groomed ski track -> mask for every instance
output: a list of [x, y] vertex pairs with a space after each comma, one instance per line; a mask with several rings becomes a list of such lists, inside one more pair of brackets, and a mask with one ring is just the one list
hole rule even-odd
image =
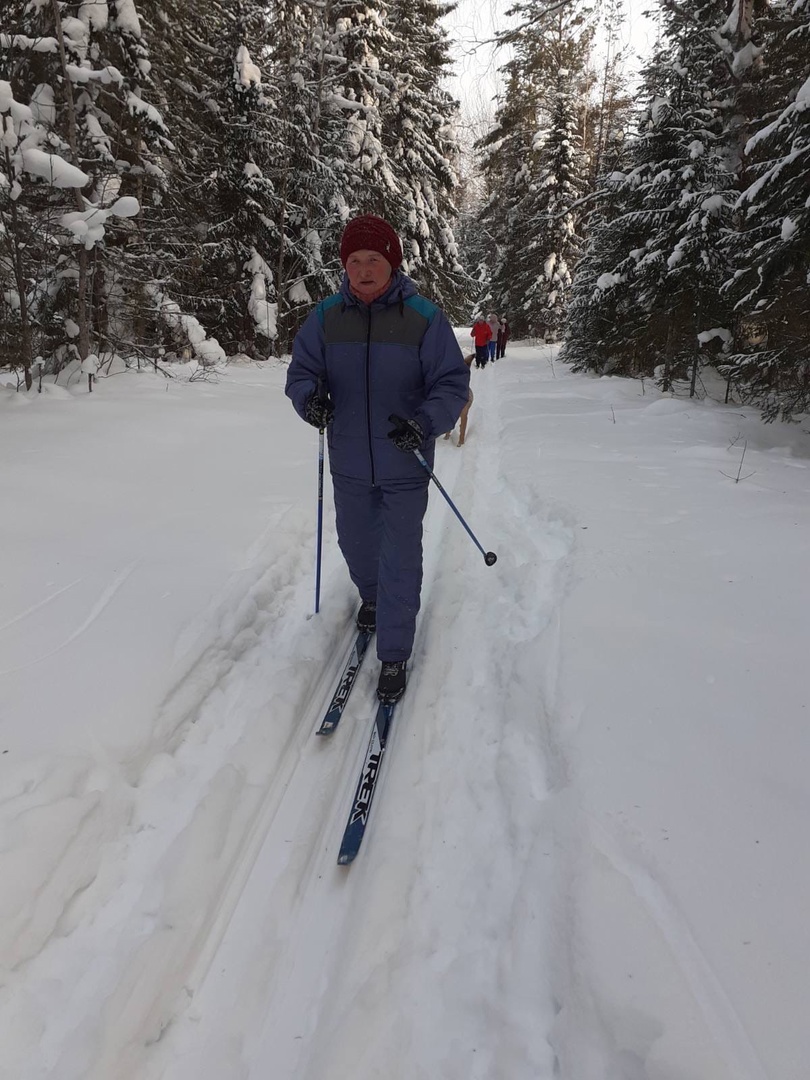
[[[477, 403], [464, 448], [440, 439], [436, 472], [485, 545], [499, 552], [499, 564], [489, 569], [435, 488], [426, 522], [423, 603], [408, 690], [395, 719], [363, 848], [350, 869], [336, 866], [337, 851], [373, 719], [377, 662], [371, 646], [337, 733], [323, 740], [313, 735], [352, 637], [350, 588], [328, 586], [319, 620], [339, 627], [323, 657], [310, 657], [311, 683], [301, 703], [268, 708], [263, 722], [288, 728], [287, 743], [238, 850], [214, 910], [205, 919], [174, 1002], [164, 992], [161, 1036], [127, 1075], [154, 1080], [247, 1077], [300, 1080], [354, 1077], [534, 1077], [553, 1074], [553, 1057], [541, 1018], [552, 1019], [543, 936], [531, 933], [537, 897], [552, 898], [551, 862], [537, 851], [551, 846], [542, 715], [554, 657], [554, 611], [570, 534], [554, 521], [527, 537], [511, 527], [510, 501], [519, 497], [499, 468], [498, 372], [491, 371], [476, 385]], [[311, 606], [307, 565], [300, 567], [301, 580], [281, 626], [268, 622], [253, 651], [272, 657], [280, 637], [296, 640], [295, 619], [305, 622]], [[469, 969], [470, 986], [491, 984], [493, 997], [448, 1001], [441, 991], [442, 975], [450, 969]], [[504, 632], [494, 641], [475, 633], [481, 608], [502, 608]], [[329, 540], [325, 579], [341, 576], [338, 552]], [[486, 907], [464, 900], [480, 895], [480, 875], [492, 880]], [[518, 585], [524, 599], [515, 610], [515, 575], [521, 565], [532, 568]], [[538, 639], [548, 637], [548, 666], [538, 665]], [[502, 948], [506, 925], [517, 951]], [[257, 659], [250, 679], [266, 684]]]

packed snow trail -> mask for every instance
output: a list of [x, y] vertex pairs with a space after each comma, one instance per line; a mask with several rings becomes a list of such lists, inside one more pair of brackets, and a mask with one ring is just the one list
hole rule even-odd
[[[336, 853], [373, 714], [376, 662], [368, 658], [338, 731], [326, 743], [311, 738], [287, 786], [218, 949], [206, 967], [192, 1005], [155, 1048], [152, 1075], [179, 1079], [237, 1075], [314, 1078], [358, 1075], [471, 1077], [552, 1075], [553, 1055], [544, 1033], [554, 1015], [543, 964], [545, 923], [535, 918], [534, 899], [548, 893], [549, 862], [536, 852], [549, 842], [542, 746], [537, 724], [541, 674], [532, 670], [531, 646], [549, 624], [567, 548], [567, 531], [552, 524], [539, 540], [518, 530], [507, 487], [496, 499], [497, 439], [486, 443], [487, 424], [497, 432], [497, 399], [493, 394], [488, 421], [485, 414], [463, 449], [442, 440], [436, 462], [437, 475], [478, 532], [503, 553], [497, 567], [489, 570], [439, 494], [433, 491], [426, 529], [424, 602], [406, 697], [397, 709], [369, 829], [357, 861], [349, 871], [335, 866]], [[475, 993], [447, 996], [443, 980], [499, 988], [495, 1001]], [[484, 610], [502, 610], [503, 625], [494, 641], [478, 632]], [[537, 570], [516, 585], [518, 559]], [[311, 737], [312, 717], [300, 718]]]

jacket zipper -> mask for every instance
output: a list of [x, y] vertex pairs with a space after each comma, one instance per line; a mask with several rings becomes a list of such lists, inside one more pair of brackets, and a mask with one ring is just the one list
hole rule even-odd
[[368, 313], [368, 323], [366, 349], [366, 399], [367, 425], [371, 472], [371, 481], [373, 487], [376, 482], [375, 477], [371, 415], [370, 371], [370, 349], [372, 312], [369, 304]]

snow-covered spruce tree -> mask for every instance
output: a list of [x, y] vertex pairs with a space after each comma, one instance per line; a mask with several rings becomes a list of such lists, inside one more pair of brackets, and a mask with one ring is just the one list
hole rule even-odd
[[728, 169], [720, 102], [728, 79], [719, 32], [725, 18], [724, 3], [708, 0], [696, 6], [665, 1], [663, 8], [663, 40], [644, 75], [644, 92], [648, 103], [639, 131], [630, 148], [630, 169], [609, 179], [610, 210], [595, 228], [585, 266], [594, 289], [589, 298], [580, 288], [568, 325], [568, 357], [578, 363], [585, 361], [586, 343], [576, 338], [584, 329], [599, 326], [603, 321], [587, 311], [588, 304], [607, 305], [608, 315], [618, 323], [613, 333], [586, 344], [595, 348], [589, 366], [632, 374], [650, 374], [659, 367], [663, 386], [693, 370], [702, 344], [716, 331], [726, 336], [729, 313], [719, 291], [726, 272], [723, 244], [728, 226], [733, 175]]
[[[53, 314], [56, 299], [63, 291], [58, 266], [66, 260], [59, 250], [70, 241], [61, 224], [64, 214], [82, 204], [81, 196], [73, 194], [89, 185], [91, 177], [80, 168], [67, 136], [67, 124], [58, 122], [55, 88], [63, 77], [64, 67], [51, 13], [20, 2], [5, 13], [0, 40], [0, 123], [2, 127], [0, 177], [0, 338], [4, 362], [23, 370], [26, 387], [32, 386], [31, 365], [35, 354], [50, 353], [63, 345], [79, 326], [72, 320], [66, 325], [66, 316], [75, 312]], [[87, 261], [85, 256], [81, 291], [84, 353], [89, 352], [87, 326]], [[83, 26], [73, 28], [83, 36]]]
[[526, 282], [523, 307], [531, 316], [537, 332], [544, 340], [557, 341], [564, 325], [572, 279], [572, 271], [581, 250], [580, 224], [583, 216], [579, 204], [587, 189], [587, 160], [580, 146], [578, 106], [569, 70], [562, 68], [559, 72], [547, 131], [538, 133], [532, 164], [532, 177], [527, 195], [517, 209], [522, 231], [527, 238], [514, 269], [515, 277]]
[[[563, 168], [566, 176], [559, 175], [558, 192], [566, 189], [575, 172], [579, 174], [585, 162], [574, 145], [567, 165], [552, 147], [562, 150], [563, 130], [582, 132], [590, 77], [587, 69], [592, 37], [589, 8], [578, 1], [562, 6], [542, 0], [527, 0], [514, 6], [508, 13], [520, 19], [518, 27], [502, 35], [502, 41], [513, 46], [514, 56], [503, 68], [507, 80], [494, 129], [480, 143], [486, 154], [483, 165], [489, 197], [481, 220], [497, 238], [491, 289], [498, 310], [508, 312], [515, 336], [545, 332], [547, 299], [561, 283], [548, 259], [560, 238], [547, 235], [542, 261], [537, 262], [541, 252], [530, 249], [549, 187], [556, 186], [548, 169]], [[579, 190], [585, 175], [573, 185]], [[559, 129], [556, 135], [551, 134], [554, 124]], [[567, 282], [567, 268], [561, 270]]]
[[511, 272], [527, 241], [518, 210], [528, 194], [531, 177], [530, 163], [537, 116], [537, 100], [533, 85], [524, 79], [514, 60], [505, 65], [506, 83], [495, 117], [495, 127], [477, 144], [482, 157], [481, 166], [487, 194], [477, 218], [478, 235], [487, 242], [490, 277], [479, 291], [480, 298], [491, 297], [494, 302], [490, 310], [509, 315], [513, 337], [523, 337], [533, 330], [531, 315], [524, 308], [524, 283]]
[[[578, 130], [574, 130], [575, 140], [556, 137], [562, 149], [575, 148], [582, 142], [582, 151], [573, 175], [584, 198], [574, 201], [573, 213], [563, 208], [548, 221], [561, 230], [558, 245], [568, 249], [564, 264], [567, 273], [567, 287], [551, 294], [553, 317], [546, 319], [546, 327], [556, 339], [574, 318], [580, 322], [580, 344], [598, 342], [604, 349], [615, 335], [616, 321], [606, 294], [613, 279], [601, 275], [600, 266], [612, 262], [608, 249], [620, 236], [613, 236], [607, 224], [618, 212], [611, 177], [617, 176], [626, 156], [626, 137], [633, 120], [633, 101], [628, 91], [626, 68], [627, 47], [622, 45], [622, 34], [627, 12], [624, 0], [608, 0], [596, 9], [601, 23], [600, 48], [604, 52], [584, 120], [584, 136], [580, 139]], [[588, 367], [585, 356], [576, 353], [576, 344], [570, 339], [566, 346], [569, 358], [580, 366]], [[598, 202], [593, 199], [598, 182], [603, 186]], [[589, 358], [595, 350], [590, 343], [583, 350]], [[581, 239], [587, 235], [590, 241], [586, 250]], [[570, 273], [575, 265], [576, 277], [572, 281]], [[571, 108], [560, 113], [574, 116]], [[581, 170], [587, 166], [587, 182]], [[612, 254], [621, 258], [620, 249]]]
[[388, 208], [389, 217], [403, 238], [405, 266], [428, 294], [446, 306], [451, 317], [466, 318], [466, 282], [453, 229], [456, 212], [451, 197], [458, 180], [454, 169], [459, 154], [454, 123], [459, 105], [440, 85], [450, 65], [448, 37], [439, 20], [450, 8], [436, 0], [391, 0], [387, 21], [395, 40], [399, 59], [395, 69], [392, 93], [383, 106], [383, 142], [402, 193]]
[[[394, 94], [395, 40], [386, 26], [388, 6], [385, 0], [375, 0], [374, 5], [358, 0], [333, 0], [326, 8], [327, 32], [322, 99], [324, 137], [330, 145], [330, 158], [342, 162], [339, 199], [343, 216], [347, 217], [356, 212], [370, 212], [386, 216], [402, 197], [402, 188], [383, 141], [383, 113]], [[341, 130], [341, 144], [334, 143], [335, 127]]]
[[270, 106], [265, 95], [262, 70], [269, 33], [266, 5], [247, 0], [234, 3], [209, 0], [202, 20], [199, 8], [188, 0], [140, 0], [153, 49], [154, 74], [160, 105], [170, 119], [174, 152], [166, 164], [167, 182], [159, 200], [144, 207], [140, 273], [133, 273], [133, 285], [142, 291], [140, 337], [165, 350], [213, 363], [238, 350], [262, 357], [271, 351], [276, 331], [274, 269], [277, 245], [273, 182], [268, 176]]
[[15, 32], [0, 34], [0, 56], [7, 87], [8, 116], [4, 138], [5, 169], [18, 229], [28, 227], [37, 238], [34, 245], [18, 248], [14, 261], [17, 299], [12, 306], [27, 328], [20, 334], [24, 352], [30, 347], [57, 366], [73, 354], [83, 360], [108, 345], [112, 285], [119, 273], [123, 243], [134, 227], [128, 220], [139, 212], [139, 198], [159, 169], [154, 165], [166, 133], [161, 116], [144, 96], [150, 69], [133, 0], [114, 0], [113, 4], [61, 3], [56, 0], [36, 0], [11, 10], [9, 22]]
[[456, 197], [460, 208], [455, 230], [455, 234], [468, 278], [464, 308], [459, 317], [460, 323], [473, 322], [476, 314], [496, 311], [497, 305], [490, 293], [491, 273], [491, 259], [495, 249], [494, 238], [487, 231], [482, 221], [482, 212], [485, 195], [479, 176], [470, 172], [463, 173]]
[[216, 188], [207, 219], [204, 272], [210, 285], [204, 294], [204, 320], [228, 355], [238, 351], [258, 357], [268, 356], [277, 333], [274, 273], [271, 267], [278, 242], [278, 230], [274, 218], [274, 187], [266, 175], [270, 142], [268, 127], [269, 112], [258, 62], [264, 57], [268, 26], [263, 4], [242, 0], [233, 7], [233, 18], [223, 52], [223, 68], [218, 114], [222, 145], [216, 177]]
[[645, 332], [646, 313], [636, 301], [631, 280], [613, 270], [627, 258], [627, 252], [644, 252], [645, 236], [639, 213], [641, 202], [635, 184], [636, 177], [631, 163], [632, 148], [625, 147], [629, 161], [619, 158], [616, 169], [602, 178], [598, 195], [588, 215], [586, 226], [587, 241], [577, 265], [572, 285], [566, 319], [565, 344], [562, 356], [578, 370], [595, 370], [601, 373], [616, 372], [629, 375], [645, 374], [650, 368]]
[[[138, 0], [141, 30], [150, 47], [152, 98], [170, 128], [171, 150], [159, 161], [163, 177], [159, 189], [143, 200], [138, 232], [127, 246], [128, 290], [133, 311], [132, 342], [156, 362], [159, 354], [194, 356], [206, 362], [221, 359], [226, 353], [214, 335], [235, 333], [237, 321], [250, 337], [256, 332], [248, 308], [251, 298], [252, 273], [242, 266], [220, 276], [226, 261], [218, 262], [225, 246], [208, 236], [211, 228], [226, 217], [219, 200], [228, 180], [223, 180], [231, 147], [228, 128], [238, 50], [238, 5], [222, 0], [207, 0], [204, 15], [191, 0]], [[243, 339], [233, 336], [227, 344], [234, 350]]]
[[789, 419], [810, 409], [810, 0], [796, 0], [789, 4], [775, 5], [770, 16], [778, 20], [764, 53], [765, 69], [761, 83], [766, 110], [745, 148], [745, 175], [750, 182], [741, 194], [737, 206], [740, 229], [730, 237], [729, 247], [734, 273], [729, 289], [738, 319], [737, 347], [728, 360], [726, 371], [733, 384], [748, 399], [762, 404], [764, 417]]
[[446, 35], [438, 23], [445, 9], [437, 0], [421, 0], [415, 7], [402, 1], [366, 3], [359, 0], [333, 0], [323, 7], [323, 28], [313, 40], [322, 60], [317, 78], [319, 97], [316, 143], [323, 178], [321, 192], [331, 191], [332, 220], [322, 214], [321, 255], [325, 266], [340, 268], [336, 253], [341, 223], [354, 213], [377, 213], [391, 220], [403, 238], [405, 266], [429, 292], [450, 308], [457, 307], [464, 277], [451, 224], [455, 212], [450, 195], [455, 184], [453, 165], [457, 150], [452, 124], [457, 106], [440, 86], [448, 62]]
[[[31, 388], [37, 315], [31, 310], [36, 298], [31, 295], [31, 277], [36, 261], [42, 259], [46, 250], [40, 227], [43, 220], [29, 200], [19, 200], [22, 189], [18, 176], [23, 171], [23, 163], [16, 153], [23, 126], [34, 123], [32, 109], [15, 99], [9, 81], [0, 79], [0, 210], [0, 365], [21, 370], [27, 389]], [[76, 178], [81, 185], [86, 182], [85, 173]]]
[[[106, 64], [108, 70], [122, 73], [119, 93], [112, 93], [105, 77], [90, 79], [77, 100], [80, 142], [97, 156], [90, 170], [94, 176], [93, 205], [116, 208], [125, 200], [131, 210], [136, 199], [137, 216], [124, 219], [114, 212], [103, 235], [93, 244], [92, 309], [93, 348], [99, 353], [140, 351], [138, 328], [141, 317], [141, 296], [130, 287], [137, 274], [154, 275], [157, 267], [153, 251], [144, 250], [144, 208], [161, 203], [167, 183], [166, 165], [175, 152], [162, 111], [157, 105], [157, 93], [146, 32], [134, 0], [118, 0], [106, 5], [84, 0], [75, 5], [79, 19], [88, 25], [88, 54], [97, 65]], [[89, 227], [99, 224], [97, 214], [90, 214]]]
[[323, 6], [288, 0], [275, 0], [272, 21], [272, 35], [266, 68], [265, 96], [269, 103], [267, 176], [273, 183], [275, 195], [272, 212], [276, 235], [273, 268], [278, 286], [278, 352], [288, 351], [295, 333], [315, 301], [335, 291], [341, 271], [336, 247], [343, 220], [343, 185], [345, 177], [343, 113], [330, 107], [331, 89], [328, 70], [331, 33]]

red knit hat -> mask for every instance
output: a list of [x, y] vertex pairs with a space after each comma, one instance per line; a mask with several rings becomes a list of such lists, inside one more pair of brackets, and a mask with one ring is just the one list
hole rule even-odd
[[359, 250], [370, 250], [380, 253], [391, 265], [393, 270], [398, 269], [402, 261], [402, 251], [399, 239], [392, 226], [383, 219], [374, 215], [362, 215], [351, 220], [345, 227], [340, 244], [340, 257], [344, 268], [350, 255]]

